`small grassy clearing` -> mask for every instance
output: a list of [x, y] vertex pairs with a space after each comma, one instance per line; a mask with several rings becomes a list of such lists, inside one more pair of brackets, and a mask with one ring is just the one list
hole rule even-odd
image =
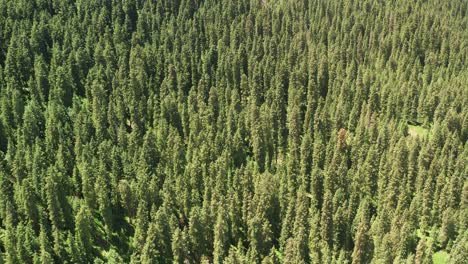
[[442, 250], [443, 251], [439, 251], [433, 254], [432, 259], [433, 257], [433, 263], [436, 264], [443, 264], [448, 263], [449, 255], [447, 252]]
[[420, 138], [430, 137], [431, 135], [429, 130], [428, 129], [421, 126], [412, 125], [408, 125], [408, 134], [413, 137], [422, 137]]

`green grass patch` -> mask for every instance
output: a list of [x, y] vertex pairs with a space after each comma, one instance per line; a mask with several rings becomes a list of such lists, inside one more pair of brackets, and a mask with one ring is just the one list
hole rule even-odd
[[433, 263], [436, 264], [443, 264], [448, 263], [449, 255], [447, 252], [442, 250], [443, 251], [439, 251], [434, 254], [433, 253], [432, 259], [433, 257]]
[[421, 126], [412, 125], [408, 125], [408, 134], [414, 137], [420, 137], [424, 138], [426, 137], [430, 137], [430, 132], [428, 129]]

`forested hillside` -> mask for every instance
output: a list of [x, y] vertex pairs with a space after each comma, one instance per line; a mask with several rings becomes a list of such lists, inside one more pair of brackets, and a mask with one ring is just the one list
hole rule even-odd
[[145, 263], [272, 263], [455, 263], [468, 263], [468, 0], [81, 0], [0, 0], [0, 263]]

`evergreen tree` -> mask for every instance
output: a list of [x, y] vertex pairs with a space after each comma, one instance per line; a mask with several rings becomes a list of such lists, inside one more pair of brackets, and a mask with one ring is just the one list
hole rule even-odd
[[82, 205], [76, 217], [75, 237], [76, 249], [76, 253], [78, 253], [78, 256], [75, 256], [78, 261], [89, 262], [93, 259], [93, 248], [95, 232], [93, 229], [93, 219], [91, 214], [86, 206], [87, 205]]

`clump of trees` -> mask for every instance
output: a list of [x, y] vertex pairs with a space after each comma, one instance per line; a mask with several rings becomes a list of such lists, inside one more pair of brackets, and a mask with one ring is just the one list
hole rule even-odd
[[446, 252], [449, 263], [463, 263], [467, 260], [468, 126], [467, 1], [389, 1], [367, 0], [363, 1], [177, 0], [145, 1], [91, 0], [0, 0], [0, 263], [408, 263], [432, 263], [434, 253]]

